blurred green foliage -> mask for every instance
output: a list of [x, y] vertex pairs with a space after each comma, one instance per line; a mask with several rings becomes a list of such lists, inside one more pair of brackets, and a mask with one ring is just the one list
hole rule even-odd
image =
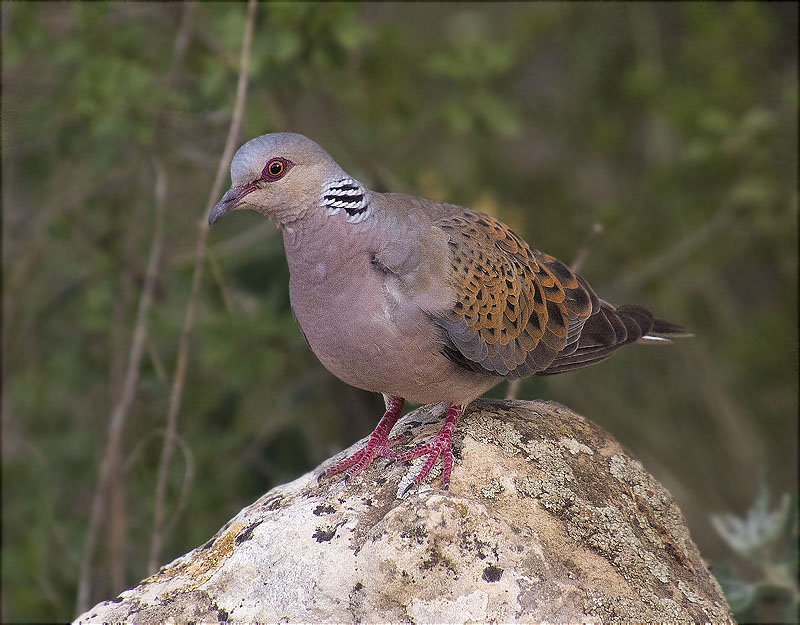
[[[558, 399], [610, 430], [674, 493], [706, 558], [723, 567], [726, 589], [757, 586], [768, 566], [734, 566], [740, 555], [712, 526], [711, 515], [742, 515], [756, 496], [760, 471], [775, 494], [797, 492], [797, 5], [793, 3], [567, 4], [269, 4], [258, 7], [243, 140], [278, 129], [300, 132], [318, 140], [349, 172], [377, 190], [405, 191], [472, 206], [499, 215], [534, 245], [570, 262], [596, 221], [605, 228], [581, 271], [605, 298], [620, 303], [636, 301], [694, 330], [696, 337], [667, 349], [634, 348], [591, 370], [524, 382], [520, 397]], [[125, 475], [115, 501], [123, 529], [101, 543], [93, 599], [107, 599], [122, 590], [107, 571], [122, 570], [125, 586], [143, 578], [153, 512], [153, 492], [176, 351], [190, 286], [197, 230], [230, 121], [246, 7], [222, 4], [3, 4], [3, 621], [71, 619], [88, 517], [111, 408], [119, 395], [153, 226], [154, 156], [165, 165], [168, 186], [167, 247], [148, 324], [147, 354], [125, 438]], [[188, 484], [188, 497], [167, 538], [164, 562], [202, 543], [236, 512], [272, 486], [291, 479], [371, 430], [381, 413], [382, 399], [347, 387], [324, 371], [306, 347], [287, 306], [288, 273], [279, 236], [256, 215], [236, 214], [213, 231], [179, 424], [180, 444], [170, 471], [170, 512]], [[165, 79], [184, 12], [191, 11], [187, 55], [169, 90]], [[744, 603], [730, 600], [749, 621], [775, 615], [749, 594]]]

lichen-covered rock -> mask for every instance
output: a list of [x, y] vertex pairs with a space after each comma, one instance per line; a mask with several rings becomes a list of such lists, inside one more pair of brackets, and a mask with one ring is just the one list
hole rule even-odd
[[[292, 483], [274, 489], [243, 510], [204, 545], [182, 556], [113, 601], [101, 603], [78, 618], [76, 622], [182, 622], [195, 621], [456, 623], [469, 621], [580, 622], [732, 622], [732, 616], [718, 585], [707, 570], [669, 493], [599, 427], [560, 405], [548, 402], [509, 402], [482, 400], [473, 403], [455, 433], [456, 462], [449, 492], [425, 486], [401, 501], [395, 494], [409, 466], [380, 460], [350, 483], [317, 477], [337, 457]], [[394, 431], [410, 431], [416, 445], [437, 431], [443, 408], [429, 407], [407, 414]]]

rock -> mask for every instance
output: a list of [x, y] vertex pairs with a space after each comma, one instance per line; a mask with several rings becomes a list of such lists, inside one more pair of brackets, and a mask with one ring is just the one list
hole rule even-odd
[[[395, 494], [409, 466], [380, 460], [348, 485], [337, 479], [317, 480], [324, 468], [343, 456], [344, 452], [294, 482], [275, 488], [239, 513], [207, 543], [172, 562], [113, 601], [101, 603], [78, 618], [76, 622], [185, 622], [189, 621], [334, 622], [592, 622], [732, 622], [732, 615], [717, 583], [709, 573], [689, 535], [684, 518], [669, 493], [598, 426], [556, 403], [482, 400], [473, 403], [457, 429], [454, 439], [456, 460], [449, 493], [425, 485], [401, 501]], [[442, 406], [418, 409], [400, 421], [394, 432], [410, 430], [417, 445], [439, 429]]]

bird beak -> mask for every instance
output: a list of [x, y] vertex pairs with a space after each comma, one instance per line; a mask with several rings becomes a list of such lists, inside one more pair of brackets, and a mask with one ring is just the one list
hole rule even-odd
[[234, 187], [228, 190], [212, 210], [209, 216], [209, 226], [213, 225], [218, 219], [230, 212], [237, 209], [241, 205], [243, 197], [257, 188], [253, 185], [245, 187]]

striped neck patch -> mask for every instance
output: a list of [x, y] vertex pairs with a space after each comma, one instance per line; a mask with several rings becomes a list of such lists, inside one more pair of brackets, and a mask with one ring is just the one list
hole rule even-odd
[[345, 209], [348, 215], [347, 220], [352, 223], [360, 222], [368, 216], [369, 208], [366, 189], [357, 181], [348, 177], [326, 183], [321, 198], [321, 206], [327, 210], [329, 215], [334, 215]]

